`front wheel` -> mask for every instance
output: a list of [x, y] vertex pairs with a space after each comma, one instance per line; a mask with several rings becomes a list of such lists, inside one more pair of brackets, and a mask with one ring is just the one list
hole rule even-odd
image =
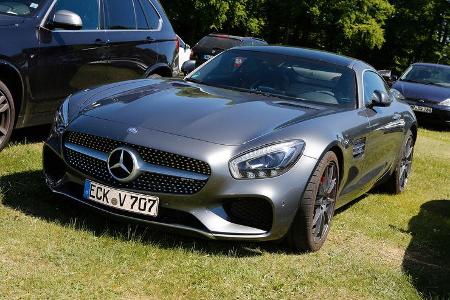
[[0, 81], [0, 151], [6, 146], [11, 136], [13, 130], [15, 119], [15, 110], [13, 98], [9, 90], [4, 83]]
[[320, 250], [324, 243], [328, 235], [334, 214], [336, 203], [338, 197], [339, 177], [339, 165], [337, 157], [334, 152], [328, 152], [323, 158], [317, 166], [308, 184], [305, 192], [301, 201], [299, 209], [288, 234], [288, 240], [291, 246], [295, 251], [304, 252], [311, 252]]

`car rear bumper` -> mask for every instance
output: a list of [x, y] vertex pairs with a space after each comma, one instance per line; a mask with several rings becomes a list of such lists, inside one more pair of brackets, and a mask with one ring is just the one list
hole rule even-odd
[[[279, 177], [269, 179], [242, 181], [233, 179], [228, 170], [228, 158], [218, 164], [208, 160], [211, 155], [211, 151], [218, 151], [219, 148], [202, 150], [195, 159], [203, 159], [211, 164], [212, 174], [204, 188], [192, 195], [177, 195], [165, 193], [151, 193], [135, 190], [128, 191], [141, 193], [159, 197], [160, 201], [160, 214], [155, 218], [121, 211], [117, 209], [97, 203], [91, 202], [83, 198], [83, 186], [86, 179], [92, 180], [113, 187], [106, 182], [102, 182], [72, 167], [65, 159], [64, 142], [62, 136], [54, 135], [49, 138], [44, 147], [44, 173], [49, 187], [54, 192], [72, 199], [85, 206], [118, 218], [122, 218], [129, 221], [161, 226], [170, 229], [200, 235], [210, 239], [264, 241], [281, 239], [288, 231], [297, 211], [301, 197], [313, 170], [317, 164], [317, 160], [305, 156], [301, 157], [298, 163], [287, 173]], [[198, 144], [191, 146], [201, 149], [204, 142], [190, 140], [186, 140], [186, 147], [190, 148], [190, 142]], [[155, 135], [153, 141], [159, 140]], [[179, 141], [180, 137], [173, 137]]]

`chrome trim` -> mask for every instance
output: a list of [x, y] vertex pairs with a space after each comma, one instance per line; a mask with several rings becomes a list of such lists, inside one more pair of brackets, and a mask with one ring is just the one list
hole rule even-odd
[[[159, 17], [159, 24], [157, 29], [148, 29], [144, 30], [140, 29], [118, 30], [104, 29], [74, 30], [51, 30], [51, 32], [160, 32], [162, 29], [164, 21], [161, 15], [158, 10], [153, 3], [149, 0], [143, 0], [149, 2], [152, 6], [156, 12]], [[43, 18], [41, 22], [39, 27], [46, 29], [45, 24], [47, 21], [51, 12], [56, 4], [58, 0], [53, 0], [53, 2], [50, 6]], [[102, 17], [102, 9], [99, 9], [99, 22], [102, 20], [101, 15]], [[105, 9], [103, 10], [103, 14], [106, 15]], [[98, 2], [100, 7], [100, 2]], [[134, 1], [133, 6], [134, 8]], [[146, 16], [147, 19], [147, 15]], [[105, 25], [106, 28], [106, 24]]]
[[71, 150], [102, 161], [107, 162], [108, 160], [108, 154], [107, 154], [103, 152], [92, 149], [75, 144], [66, 142], [64, 145], [65, 145], [65, 147]]
[[[176, 169], [152, 164], [145, 162], [139, 157], [137, 157], [139, 167], [138, 168], [140, 172], [152, 173], [157, 174], [168, 176], [177, 177], [192, 180], [205, 181], [209, 179], [208, 175], [201, 174], [193, 172]], [[105, 153], [92, 149], [71, 143], [65, 142], [65, 147], [71, 150], [102, 161], [107, 163], [109, 155]]]

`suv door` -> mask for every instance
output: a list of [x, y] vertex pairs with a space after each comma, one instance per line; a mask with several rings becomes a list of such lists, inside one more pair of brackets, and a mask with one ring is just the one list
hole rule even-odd
[[[32, 94], [32, 113], [42, 115], [41, 123], [50, 121], [61, 100], [76, 91], [103, 84], [107, 82], [106, 72], [108, 63], [107, 56], [106, 34], [102, 29], [102, 16], [99, 0], [57, 0], [53, 7], [39, 29], [39, 52], [35, 74], [36, 78], [31, 79], [33, 83]], [[82, 18], [83, 26], [81, 30], [66, 30], [58, 28], [53, 28], [52, 22], [55, 12], [61, 10], [68, 10], [77, 14]]]
[[367, 115], [369, 119], [370, 131], [367, 141], [367, 155], [365, 159], [365, 163], [367, 171], [367, 178], [372, 180], [372, 184], [389, 170], [398, 157], [399, 146], [403, 141], [404, 136], [403, 132], [405, 124], [400, 115], [395, 113], [394, 109], [394, 104], [388, 107], [370, 107], [371, 97], [376, 90], [389, 94], [388, 88], [383, 79], [374, 71], [369, 70], [363, 73], [364, 98], [364, 102], [367, 107]]
[[[145, 74], [148, 68], [157, 63], [158, 59], [158, 51], [157, 40], [154, 36], [153, 31], [158, 29], [151, 28], [151, 23], [144, 11], [143, 6], [139, 0], [104, 0], [105, 4], [106, 27], [109, 46], [110, 72], [108, 72], [109, 80], [113, 82], [132, 79], [142, 78]], [[158, 26], [160, 24], [158, 19]]]

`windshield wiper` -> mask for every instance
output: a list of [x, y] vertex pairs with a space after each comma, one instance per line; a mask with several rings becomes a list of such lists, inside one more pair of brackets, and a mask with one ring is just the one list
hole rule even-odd
[[185, 80], [189, 82], [198, 83], [198, 84], [202, 84], [203, 82], [199, 80], [191, 78], [186, 78]]

